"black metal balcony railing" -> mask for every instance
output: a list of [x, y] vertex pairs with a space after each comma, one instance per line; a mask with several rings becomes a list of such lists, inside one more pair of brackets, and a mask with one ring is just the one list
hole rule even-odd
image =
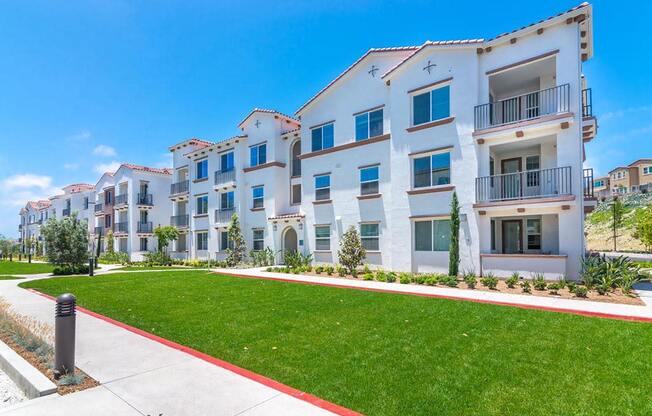
[[572, 184], [571, 167], [567, 166], [548, 169], [536, 170], [496, 175], [476, 178], [476, 199], [477, 203], [488, 202], [536, 198], [566, 195], [572, 195]]
[[217, 209], [215, 211], [215, 222], [220, 224], [229, 223], [235, 211], [233, 207], [229, 207], [231, 208], [227, 208]]
[[592, 117], [592, 92], [591, 88], [587, 88], [582, 90], [582, 116], [585, 117]]
[[236, 172], [234, 168], [224, 171], [216, 171], [215, 174], [215, 185], [220, 185], [235, 181], [235, 174]]
[[297, 176], [301, 176], [301, 160], [299, 159], [293, 159], [292, 162], [291, 167], [291, 176], [295, 177]]
[[137, 204], [139, 205], [143, 205], [152, 206], [153, 204], [153, 198], [152, 194], [146, 193], [138, 193], [137, 198]]
[[585, 198], [594, 198], [594, 189], [593, 172], [593, 168], [587, 168], [583, 170], [583, 193]]
[[114, 205], [123, 205], [128, 204], [128, 194], [126, 193], [122, 194], [120, 194], [115, 196], [115, 201]]
[[63, 217], [67, 217], [70, 216], [70, 210], [71, 212], [70, 208], [64, 208], [62, 211], [62, 215]]
[[189, 191], [189, 180], [185, 180], [180, 182], [171, 184], [171, 189], [170, 193], [171, 195], [175, 195], [179, 194], [186, 193]]
[[183, 215], [179, 215], [171, 216], [170, 219], [170, 223], [172, 226], [179, 227], [188, 227], [189, 221], [189, 217], [188, 213]]
[[94, 206], [94, 212], [99, 212], [103, 211], [104, 205], [101, 203], [96, 203]]
[[570, 111], [570, 84], [564, 84], [555, 87], [520, 95], [490, 103], [479, 105], [474, 108], [474, 124], [475, 130], [480, 130], [509, 124], [532, 119], [547, 115], [563, 113]]
[[128, 233], [128, 222], [116, 222], [115, 225], [115, 232], [122, 233]]
[[152, 222], [138, 222], [137, 225], [137, 232], [140, 233], [152, 233], [153, 231], [153, 226]]

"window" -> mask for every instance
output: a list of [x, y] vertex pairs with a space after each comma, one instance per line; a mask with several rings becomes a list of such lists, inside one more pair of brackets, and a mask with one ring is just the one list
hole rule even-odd
[[264, 249], [264, 230], [262, 229], [254, 229], [253, 232], [253, 250], [256, 251], [260, 251]]
[[187, 251], [187, 234], [179, 234], [179, 236], [177, 240], [176, 241], [176, 251], [179, 252], [183, 252]]
[[595, 181], [594, 182], [594, 187], [599, 187], [603, 186], [603, 181], [601, 180], [597, 180]]
[[221, 172], [223, 172], [230, 171], [234, 169], [234, 153], [232, 152], [228, 152], [220, 155], [220, 168]]
[[105, 200], [105, 205], [111, 205], [112, 203], [113, 196], [112, 192], [105, 192], [104, 198]]
[[526, 177], [527, 187], [538, 186], [539, 184], [539, 179], [540, 159], [538, 155], [530, 156], [526, 157], [526, 170], [535, 172], [527, 172]]
[[197, 207], [196, 210], [197, 215], [203, 215], [208, 213], [208, 195], [203, 195], [196, 198]]
[[643, 174], [652, 174], [652, 166], [645, 166], [647, 167], [643, 167]]
[[415, 188], [449, 184], [450, 182], [450, 153], [440, 153], [429, 156], [413, 159], [413, 172], [414, 186]]
[[333, 123], [329, 123], [312, 129], [311, 132], [311, 137], [312, 151], [316, 151], [325, 149], [332, 148], [334, 144], [334, 127]]
[[379, 251], [379, 224], [375, 223], [376, 224], [361, 224], [360, 229], [361, 241], [363, 246], [365, 250], [374, 251]]
[[494, 251], [496, 250], [496, 224], [495, 220], [492, 219], [490, 222], [491, 232], [490, 231], [491, 241], [491, 250]]
[[294, 204], [300, 204], [301, 202], [301, 184], [294, 184], [291, 189], [292, 195], [291, 203]]
[[197, 232], [196, 234], [196, 238], [197, 250], [199, 251], [208, 250], [208, 233], [207, 231], [203, 231], [201, 232]]
[[541, 250], [541, 219], [526, 219], [527, 244], [527, 250]]
[[445, 118], [450, 116], [450, 86], [447, 86], [429, 91], [412, 97], [413, 125], [417, 125]]
[[254, 146], [250, 147], [250, 166], [252, 167], [260, 165], [266, 163], [266, 144], [264, 143]]
[[378, 110], [372, 111], [360, 114], [355, 116], [355, 127], [356, 141], [364, 140], [373, 137], [379, 136], [383, 134], [383, 108]]
[[128, 251], [128, 239], [126, 238], [119, 238], [118, 241], [119, 251], [123, 253], [127, 253]]
[[220, 251], [224, 251], [228, 249], [233, 249], [234, 245], [233, 240], [230, 240], [228, 236], [228, 231], [220, 231]]
[[111, 215], [106, 215], [105, 218], [105, 228], [110, 228], [112, 225], [112, 219]]
[[220, 209], [223, 210], [229, 210], [234, 208], [234, 191], [231, 191], [223, 193], [220, 196]]
[[379, 166], [374, 166], [360, 169], [360, 194], [362, 195], [379, 194]]
[[252, 188], [253, 204], [253, 209], [259, 208], [263, 208], [264, 206], [264, 188], [263, 186], [260, 186]]
[[196, 178], [197, 180], [204, 179], [208, 178], [208, 161], [209, 160], [206, 159], [196, 162]]
[[140, 251], [148, 251], [148, 239], [146, 238], [140, 238]]
[[84, 209], [83, 207], [84, 210], [88, 209], [89, 205], [89, 199], [88, 197], [84, 197], [83, 201], [83, 205]]
[[427, 221], [415, 221], [415, 251], [448, 251], [450, 244], [450, 220], [431, 220]]
[[330, 226], [315, 226], [315, 249], [323, 251], [330, 251]]
[[315, 176], [315, 200], [330, 200], [330, 173], [325, 175]]

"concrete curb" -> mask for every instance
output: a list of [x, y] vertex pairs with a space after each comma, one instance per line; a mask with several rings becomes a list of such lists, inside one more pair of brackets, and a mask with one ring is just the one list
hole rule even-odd
[[6, 344], [0, 340], [0, 369], [6, 373], [10, 379], [16, 383], [25, 393], [28, 398], [31, 399], [56, 393], [58, 387], [38, 370]]

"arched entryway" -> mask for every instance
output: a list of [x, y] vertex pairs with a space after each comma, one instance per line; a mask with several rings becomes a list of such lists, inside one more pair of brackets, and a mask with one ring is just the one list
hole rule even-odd
[[289, 250], [294, 251], [298, 251], [298, 237], [296, 232], [293, 227], [287, 227], [284, 232], [283, 237], [283, 250], [284, 252]]

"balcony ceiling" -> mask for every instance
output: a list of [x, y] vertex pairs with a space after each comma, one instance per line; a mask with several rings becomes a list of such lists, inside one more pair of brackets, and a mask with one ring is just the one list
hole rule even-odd
[[507, 98], [511, 95], [540, 90], [539, 77], [555, 76], [556, 71], [556, 58], [553, 56], [548, 58], [521, 66], [490, 76], [489, 81], [490, 90], [500, 98]]

